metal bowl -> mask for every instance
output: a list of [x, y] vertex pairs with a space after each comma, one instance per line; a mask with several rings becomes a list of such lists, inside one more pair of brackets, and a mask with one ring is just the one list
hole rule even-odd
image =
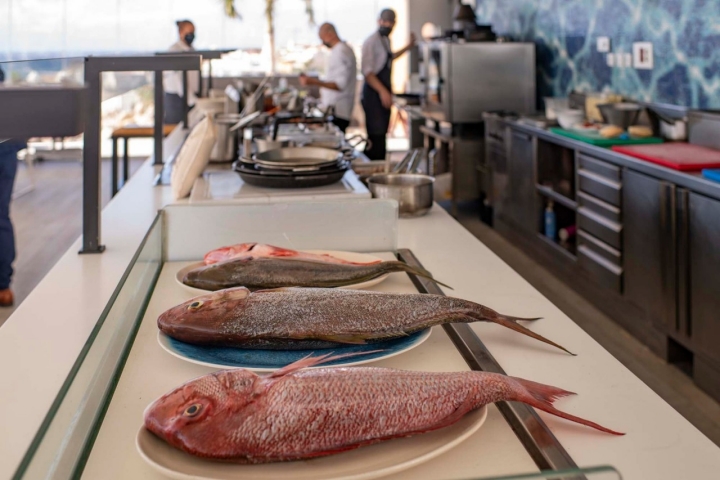
[[635, 124], [643, 108], [639, 105], [631, 103], [609, 103], [597, 105], [605, 123], [617, 126], [626, 131], [629, 127]]
[[398, 200], [400, 217], [417, 217], [427, 214], [433, 206], [433, 186], [435, 179], [427, 175], [413, 174], [375, 174], [368, 179], [368, 187], [374, 198]]

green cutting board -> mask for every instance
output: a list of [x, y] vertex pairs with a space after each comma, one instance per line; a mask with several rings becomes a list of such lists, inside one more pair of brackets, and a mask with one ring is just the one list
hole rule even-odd
[[614, 138], [605, 138], [600, 135], [599, 132], [580, 132], [558, 128], [552, 128], [549, 130], [553, 133], [587, 143], [597, 146], [609, 148], [613, 146], [628, 145], [653, 144], [663, 143], [663, 139], [657, 137], [637, 138], [622, 139]]

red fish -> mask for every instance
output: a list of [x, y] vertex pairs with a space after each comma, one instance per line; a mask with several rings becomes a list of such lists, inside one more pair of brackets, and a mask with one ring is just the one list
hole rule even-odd
[[329, 455], [394, 438], [411, 436], [446, 427], [458, 421], [467, 413], [484, 405], [501, 401], [519, 401], [557, 416], [612, 434], [624, 435], [592, 422], [557, 410], [552, 405], [556, 399], [573, 393], [558, 388], [498, 374], [479, 372], [435, 373], [405, 371], [377, 368], [338, 368], [304, 369], [338, 358], [325, 356], [301, 360], [267, 376], [259, 376], [244, 369], [216, 372], [189, 382], [151, 404], [145, 412], [145, 427], [166, 442], [194, 456], [241, 463], [262, 463], [299, 460]]
[[209, 265], [222, 262], [228, 260], [245, 256], [256, 258], [279, 258], [305, 260], [328, 263], [354, 265], [372, 265], [381, 261], [365, 262], [351, 262], [340, 259], [327, 254], [315, 254], [302, 252], [264, 244], [252, 243], [243, 243], [214, 250], [206, 254], [204, 258], [205, 265]]

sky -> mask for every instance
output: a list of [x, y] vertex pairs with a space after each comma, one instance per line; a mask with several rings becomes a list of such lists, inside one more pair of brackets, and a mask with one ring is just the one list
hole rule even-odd
[[[38, 53], [52, 53], [59, 56], [80, 55], [96, 52], [151, 52], [165, 49], [176, 40], [175, 20], [187, 18], [193, 20], [197, 28], [195, 47], [200, 48], [258, 48], [262, 46], [266, 29], [264, 17], [265, 2], [261, 0], [237, 0], [236, 5], [243, 18], [238, 20], [225, 18], [220, 0], [0, 0], [0, 55], [24, 54], [29, 58]], [[314, 0], [317, 24], [327, 21], [335, 23], [342, 37], [357, 45], [375, 29], [378, 10], [399, 3], [403, 0]], [[293, 41], [300, 43], [317, 43], [316, 28], [309, 25], [303, 0], [276, 0], [276, 40], [279, 48]]]

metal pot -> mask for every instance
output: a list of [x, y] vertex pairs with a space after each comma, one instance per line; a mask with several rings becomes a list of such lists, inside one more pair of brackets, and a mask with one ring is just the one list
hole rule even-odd
[[213, 119], [216, 125], [217, 138], [210, 157], [211, 162], [229, 162], [235, 160], [236, 155], [237, 135], [237, 131], [231, 131], [231, 127], [239, 121], [239, 114], [216, 114]]
[[374, 198], [398, 200], [400, 217], [417, 217], [427, 214], [433, 206], [433, 186], [435, 179], [427, 175], [413, 174], [375, 174], [368, 179], [368, 186]]

